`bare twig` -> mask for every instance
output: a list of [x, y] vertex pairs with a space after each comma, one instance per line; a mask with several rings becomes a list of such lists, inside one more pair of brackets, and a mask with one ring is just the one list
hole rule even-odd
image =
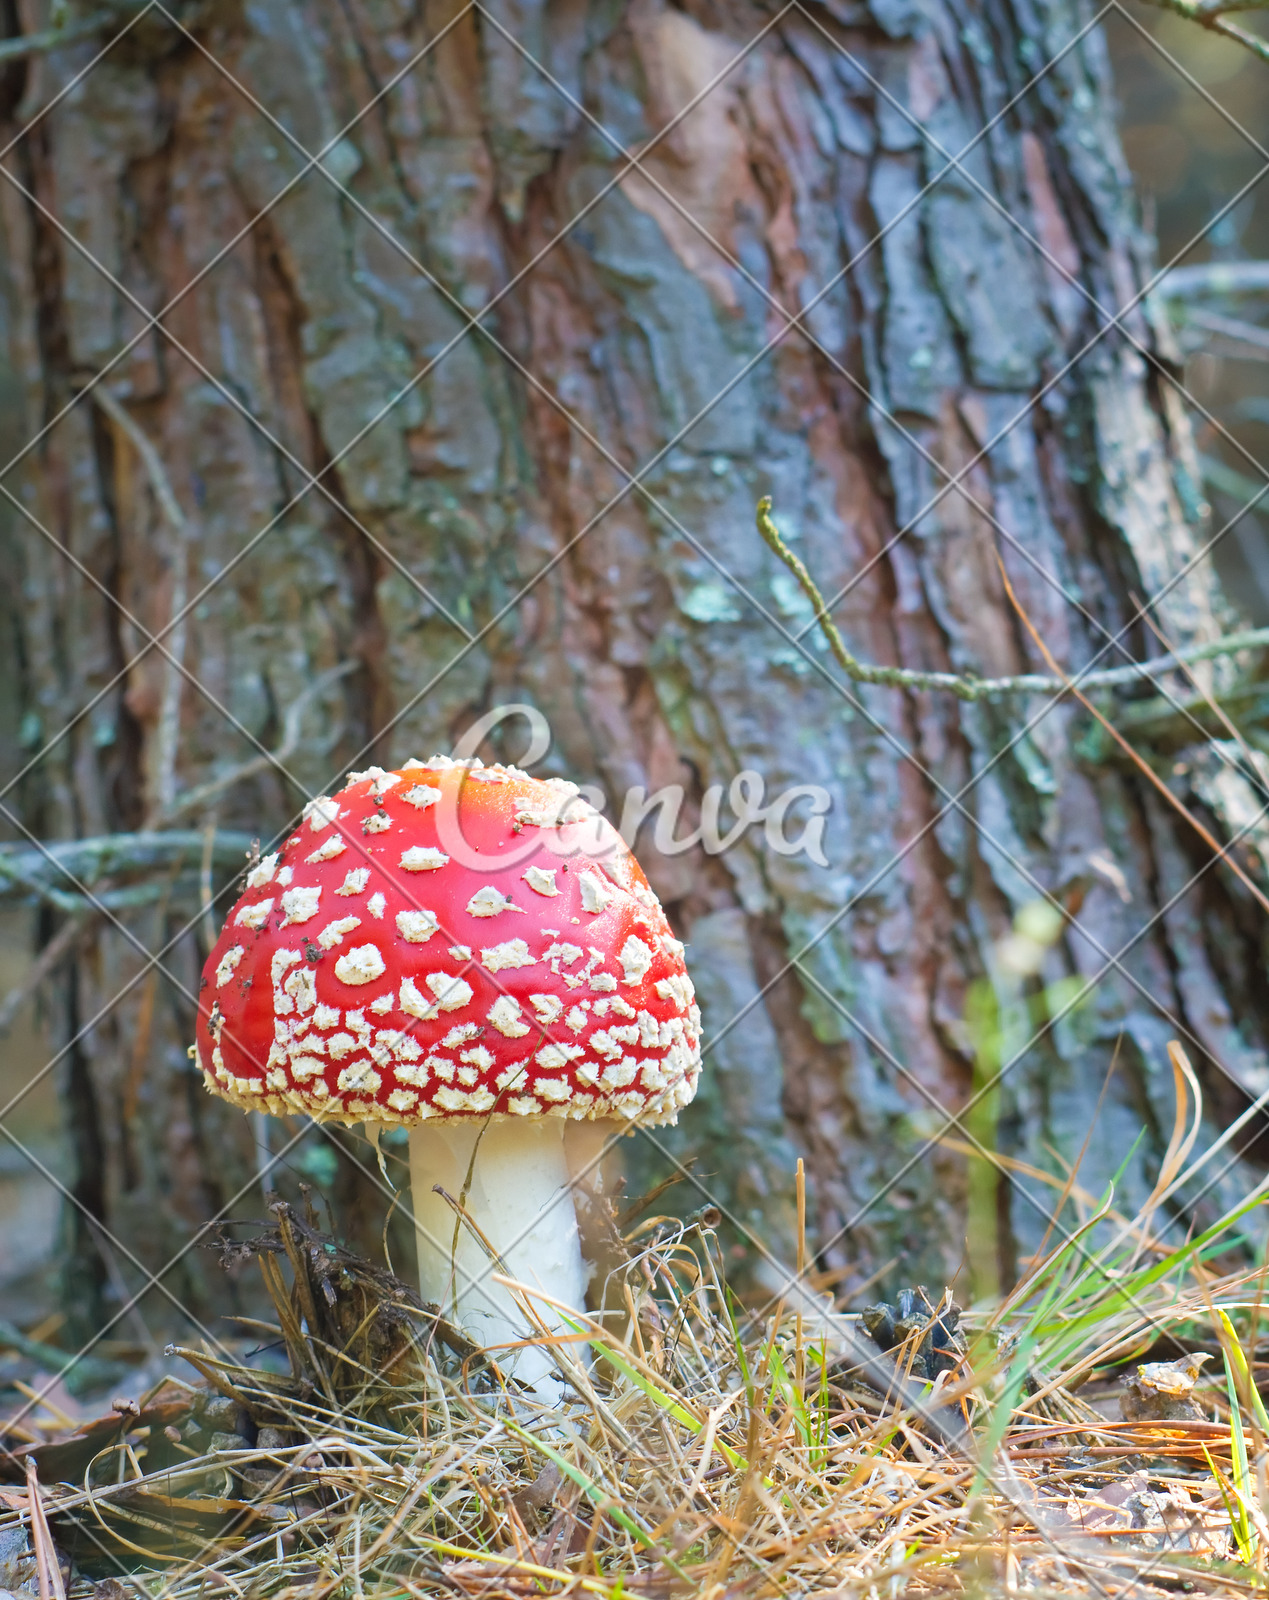
[[1257, 510], [1244, 513], [1244, 518], [1257, 519], [1260, 513], [1259, 503], [1264, 497], [1262, 493], [1263, 486], [1215, 456], [1200, 454], [1199, 465], [1203, 480], [1217, 490], [1244, 505], [1257, 501]]
[[36, 1562], [40, 1600], [67, 1600], [59, 1561], [46, 1518], [34, 1459], [28, 1457], [26, 1467], [31, 1542]]
[[7, 1034], [24, 1003], [73, 951], [98, 920], [95, 915], [88, 914], [70, 918], [40, 951], [32, 965], [19, 983], [12, 988], [0, 1003], [0, 1038]]
[[[772, 498], [765, 495], [757, 505], [757, 526], [765, 542], [792, 571], [814, 609], [815, 618], [837, 661], [852, 681], [901, 688], [948, 692], [967, 702], [1020, 694], [1079, 694], [1069, 677], [1031, 674], [983, 680], [954, 674], [874, 665], [861, 662], [848, 651], [819, 588], [800, 558], [787, 546], [771, 518]], [[1081, 675], [1078, 687], [1089, 690], [1137, 685], [1193, 662], [1228, 656], [1244, 650], [1269, 648], [1269, 629], [1257, 629], [1231, 635], [1151, 661]]]
[[184, 616], [188, 587], [188, 524], [159, 455], [152, 442], [117, 398], [103, 385], [94, 385], [89, 392], [94, 402], [134, 447], [141, 461], [162, 514], [172, 533], [172, 585], [168, 619], [173, 619], [166, 649], [166, 671], [156, 734], [150, 819], [171, 809], [176, 795], [176, 766], [180, 737], [180, 714], [187, 632]]
[[1205, 25], [1230, 13], [1269, 9], [1269, 0], [1152, 0], [1152, 3], [1163, 5], [1189, 20]]
[[54, 28], [31, 34], [21, 35], [0, 42], [0, 64], [25, 58], [35, 54], [46, 53], [95, 35], [111, 25], [119, 25], [118, 16], [103, 12]]
[[1232, 294], [1269, 292], [1269, 261], [1240, 261], [1236, 262], [1208, 262], [1174, 268], [1165, 274], [1153, 292], [1166, 299], [1184, 298], [1196, 294]]
[[[234, 831], [204, 830], [156, 829], [50, 844], [47, 856], [40, 848], [0, 844], [0, 899], [39, 899], [70, 915], [82, 915], [87, 906], [79, 893], [64, 887], [66, 872], [91, 885], [108, 878], [178, 872], [193, 873], [189, 887], [202, 894], [211, 866], [239, 866], [253, 841], [249, 835]], [[319, 675], [292, 703], [284, 716], [282, 741], [272, 752], [254, 757], [178, 798], [156, 821], [166, 824], [191, 811], [204, 811], [229, 788], [260, 771], [284, 766], [301, 740], [303, 714], [312, 701], [358, 665], [349, 660]], [[110, 910], [149, 904], [166, 891], [152, 882], [105, 889], [96, 896]]]
[[253, 757], [237, 767], [178, 797], [156, 821], [167, 823], [191, 811], [205, 809], [209, 803], [230, 788], [259, 772], [282, 766], [296, 750], [301, 738], [303, 714], [311, 702], [344, 676], [357, 669], [359, 662], [348, 660], [321, 674], [311, 682], [291, 704], [284, 716], [282, 741], [273, 751]]
[[205, 828], [199, 875], [199, 895], [202, 912], [204, 933], [209, 951], [215, 943], [218, 933], [215, 919], [212, 876], [216, 831], [214, 811], [208, 817]]
[[[192, 885], [206, 837], [202, 831], [175, 831], [128, 833], [52, 843], [44, 851], [28, 845], [0, 845], [0, 899], [41, 899], [62, 911], [77, 915], [87, 909], [81, 895], [61, 887], [69, 875], [91, 886], [107, 878], [131, 875], [157, 876], [177, 868], [191, 871]], [[253, 841], [246, 833], [223, 831], [216, 834], [213, 853], [217, 866], [241, 866]], [[97, 892], [97, 899], [109, 907], [152, 902], [164, 890], [162, 884], [148, 884]]]
[[[945, 673], [929, 673], [862, 663], [847, 650], [818, 587], [802, 560], [787, 547], [771, 519], [771, 498], [763, 497], [757, 504], [757, 525], [764, 539], [793, 572], [813, 606], [817, 621], [839, 664], [853, 681], [905, 688], [943, 690], [970, 702], [991, 695], [1040, 692], [1072, 694], [1167, 801], [1226, 863], [1263, 908], [1269, 912], [1269, 899], [1171, 790], [1087, 696], [1085, 690], [1125, 681], [1121, 671], [1088, 674], [1079, 683], [1064, 675], [1016, 595], [998, 556], [997, 563], [1008, 598], [1054, 676], [1050, 679], [1029, 675], [1006, 679], [976, 680]], [[1130, 670], [1139, 678], [1233, 651], [1235, 635], [1198, 649], [1176, 653]], [[1269, 631], [1263, 629], [1264, 641], [1269, 643]]]
[[[1217, 859], [1223, 859], [1265, 911], [1269, 912], [1269, 899], [1239, 865], [1232, 855], [1193, 814], [1125, 738], [1076, 686], [1068, 680], [1064, 680], [1081, 705], [1091, 714], [1168, 804], [1184, 819], [1212, 850]], [[1015, 593], [998, 554], [997, 563], [1008, 598], [1036, 646], [1052, 670], [1056, 672], [1060, 670], [1042, 637]]]
[[173, 530], [183, 536], [187, 527], [187, 522], [174, 493], [162, 462], [153, 444], [128, 411], [110, 391], [99, 385], [91, 391], [91, 398], [128, 438], [140, 456], [165, 519]]
[[[1216, 719], [1237, 745], [1252, 771], [1257, 771], [1255, 757], [1244, 736], [1219, 702], [1204, 685], [1199, 676], [1185, 667], [1185, 673], [1196, 693], [1205, 703]], [[1160, 625], [1143, 611], [1149, 627], [1166, 649], [1172, 650], [1171, 641]]]
[[[1187, 309], [1184, 316], [1185, 323], [1244, 345], [1252, 346], [1258, 351], [1269, 352], [1269, 330], [1247, 321], [1204, 310]], [[1254, 359], [1266, 359], [1263, 354]]]
[[1266, 8], [1267, 0], [1149, 0], [1152, 4], [1181, 16], [1209, 30], [1239, 43], [1265, 62], [1269, 62], [1269, 40], [1228, 21], [1226, 13], [1262, 9]]

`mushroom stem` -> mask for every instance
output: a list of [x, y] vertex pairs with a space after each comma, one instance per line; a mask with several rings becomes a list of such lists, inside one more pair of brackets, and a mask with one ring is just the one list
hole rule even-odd
[[[572, 1307], [583, 1309], [587, 1276], [581, 1253], [563, 1140], [564, 1121], [558, 1118], [520, 1118], [487, 1123], [429, 1121], [410, 1130], [410, 1168], [422, 1299], [440, 1305], [486, 1349], [514, 1343], [535, 1335], [510, 1291], [490, 1279], [496, 1268], [477, 1239], [434, 1188], [438, 1185], [458, 1200], [471, 1176], [464, 1203], [468, 1216], [502, 1258], [507, 1275]], [[494, 1352], [499, 1365], [542, 1398], [557, 1399], [560, 1390], [548, 1375], [560, 1362], [551, 1346]], [[538, 1300], [533, 1307], [546, 1326], [563, 1328], [557, 1310]]]

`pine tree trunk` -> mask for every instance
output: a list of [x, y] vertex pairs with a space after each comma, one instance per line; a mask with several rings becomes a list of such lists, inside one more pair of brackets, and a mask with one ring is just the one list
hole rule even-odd
[[[1133, 657], [1163, 650], [1134, 608], [1177, 575], [1207, 535], [1166, 338], [1143, 304], [1095, 339], [1153, 270], [1114, 133], [1104, 44], [1075, 0], [833, 0], [781, 10], [741, 0], [441, 3], [214, 0], [147, 16], [7, 154], [1, 194], [7, 358], [3, 460], [40, 435], [7, 477], [8, 671], [22, 698], [21, 778], [3, 802], [41, 840], [173, 824], [269, 836], [350, 766], [429, 755], [497, 703], [530, 702], [548, 715], [556, 743], [542, 768], [601, 786], [616, 817], [630, 788], [686, 787], [685, 833], [709, 788], [755, 770], [771, 795], [807, 783], [828, 791], [824, 865], [771, 849], [758, 828], [724, 854], [658, 852], [646, 827], [638, 851], [688, 945], [713, 1046], [700, 1100], [661, 1144], [628, 1147], [639, 1182], [696, 1157], [680, 1210], [714, 1196], [781, 1261], [793, 1257], [792, 1162], [808, 1164], [811, 1245], [846, 1294], [898, 1258], [904, 1279], [945, 1282], [968, 1252], [977, 1288], [1008, 1280], [1043, 1234], [1049, 1189], [966, 1158], [965, 1132], [944, 1121], [1029, 1034], [1043, 986], [1103, 974], [1108, 952], [1129, 951], [1080, 1008], [1032, 1045], [969, 1119], [972, 1133], [1007, 1156], [1061, 1175], [1090, 1135], [1079, 1183], [1095, 1195], [1122, 1162], [1121, 1205], [1148, 1191], [1174, 1116], [1167, 1039], [1187, 1038], [1219, 1125], [1267, 1085], [1259, 912], [1243, 887], [1074, 704], [1050, 709], [1011, 747], [1040, 699], [980, 704], [842, 682], [794, 585], [753, 528], [760, 494], [821, 583], [852, 651], [871, 661], [990, 675], [1048, 670], [1000, 574], [1063, 669], [1083, 666], [1121, 628]], [[50, 998], [74, 1155], [75, 1281], [112, 1292], [94, 1217], [153, 1265], [218, 1209], [259, 1214], [246, 1120], [205, 1096], [185, 1058], [205, 935], [193, 873], [153, 904], [121, 919], [165, 963], [94, 1020], [144, 964], [112, 927], [80, 942]], [[1256, 810], [1253, 789], [1176, 725], [1157, 770], [1224, 837]], [[3, 67], [6, 139], [49, 106], [110, 31]], [[287, 778], [258, 772], [178, 818], [179, 797], [281, 740], [287, 707], [341, 662], [307, 711]], [[1018, 913], [1048, 892], [1075, 914], [1029, 979], [1011, 978], [1000, 949]], [[1174, 644], [1203, 642], [1229, 622], [1203, 561], [1154, 613]], [[164, 1281], [199, 1307], [222, 1294], [197, 1252]], [[199, 687], [142, 644], [195, 596], [189, 619], [166, 638]], [[75, 392], [111, 361], [104, 404]], [[514, 760], [524, 724], [506, 723], [494, 748]], [[45, 25], [24, 2], [8, 31]]]

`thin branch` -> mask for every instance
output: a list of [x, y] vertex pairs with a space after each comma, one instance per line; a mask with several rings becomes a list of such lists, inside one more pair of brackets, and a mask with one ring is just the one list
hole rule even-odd
[[[1185, 324], [1222, 336], [1235, 342], [1252, 346], [1261, 351], [1269, 351], [1269, 330], [1239, 318], [1235, 318], [1205, 310], [1187, 309], [1184, 315]], [[1261, 354], [1258, 359], [1266, 359]]]
[[183, 538], [187, 529], [187, 521], [176, 497], [160, 457], [153, 444], [131, 415], [113, 394], [100, 384], [91, 389], [91, 398], [128, 438], [141, 458], [163, 514], [173, 531]]
[[[1148, 747], [1155, 757], [1175, 754], [1208, 740], [1223, 739], [1222, 725], [1203, 697], [1186, 692], [1184, 696], [1157, 696], [1129, 701], [1117, 708], [1115, 720], [1119, 730], [1137, 748]], [[1256, 748], [1264, 750], [1268, 741], [1264, 730], [1269, 721], [1269, 683], [1241, 684], [1217, 697], [1222, 712], [1239, 720]], [[1095, 766], [1116, 758], [1113, 745], [1097, 728], [1087, 730], [1081, 741], [1081, 753]]]
[[311, 702], [333, 684], [359, 667], [361, 663], [350, 659], [318, 676], [291, 704], [284, 716], [282, 741], [273, 751], [255, 756], [235, 768], [180, 796], [155, 821], [166, 824], [191, 811], [203, 809], [228, 789], [259, 772], [282, 767], [298, 747], [301, 738], [303, 713]]
[[[793, 573], [814, 609], [814, 616], [838, 663], [853, 681], [907, 689], [948, 692], [967, 702], [1012, 695], [1078, 693], [1074, 684], [1066, 677], [1025, 674], [1007, 678], [985, 679], [863, 663], [848, 651], [819, 588], [800, 558], [787, 546], [771, 518], [772, 498], [765, 495], [757, 505], [757, 528], [765, 541]], [[1244, 650], [1269, 648], [1269, 627], [1238, 633], [1147, 662], [1095, 672], [1079, 677], [1079, 688], [1090, 690], [1133, 686], [1195, 662], [1228, 656]]]
[[[206, 840], [202, 831], [124, 833], [53, 843], [45, 847], [49, 854], [28, 845], [0, 844], [0, 900], [39, 899], [73, 915], [86, 909], [81, 895], [57, 887], [66, 880], [62, 867], [80, 881], [90, 886], [103, 880], [129, 874], [157, 874], [177, 868], [197, 872]], [[217, 866], [241, 867], [254, 840], [247, 833], [224, 831], [216, 834], [213, 853]], [[148, 894], [152, 900], [162, 885], [142, 885], [135, 888], [108, 891], [97, 898], [110, 905], [143, 903], [137, 896]]]
[[204, 839], [199, 872], [199, 896], [202, 912], [203, 928], [208, 950], [216, 943], [218, 932], [216, 924], [213, 891], [212, 870], [217, 829], [214, 810], [208, 812], [204, 832]]
[[1210, 262], [1172, 268], [1158, 283], [1153, 292], [1166, 299], [1184, 298], [1197, 294], [1233, 294], [1269, 292], [1269, 261], [1242, 261], [1238, 262]]
[[1231, 13], [1269, 9], [1269, 0], [1168, 0], [1168, 4], [1178, 10], [1190, 20], [1201, 22]]
[[170, 631], [165, 678], [156, 733], [152, 789], [152, 812], [160, 814], [170, 809], [175, 799], [177, 758], [180, 740], [180, 718], [187, 633], [185, 613], [188, 585], [189, 527], [157, 450], [131, 414], [105, 386], [98, 383], [89, 391], [92, 399], [131, 444], [139, 456], [163, 516], [171, 531], [173, 576], [169, 610]]
[[120, 19], [109, 13], [99, 13], [76, 22], [70, 22], [60, 27], [0, 41], [0, 64], [37, 54], [49, 52], [92, 36], [113, 25], [117, 26]]
[[1228, 21], [1225, 12], [1265, 9], [1266, 0], [1148, 0], [1151, 4], [1179, 15], [1192, 22], [1242, 45], [1263, 61], [1269, 64], [1269, 40]]
[[[1068, 682], [1068, 686], [1080, 703], [1097, 721], [1162, 797], [1194, 830], [1211, 849], [1218, 860], [1222, 859], [1249, 891], [1265, 911], [1269, 913], [1269, 899], [1239, 865], [1228, 848], [1222, 846], [1211, 833], [1188, 809], [1147, 762], [1109, 721], [1074, 684]], [[1054, 672], [1060, 671], [1049, 649], [1012, 587], [1003, 563], [997, 553], [997, 564], [1009, 600], [1037, 648]]]
[[[1263, 499], [1263, 486], [1247, 475], [1230, 466], [1220, 458], [1200, 453], [1198, 460], [1203, 481], [1222, 493], [1236, 500], [1240, 505], [1245, 506]], [[1256, 509], [1244, 512], [1243, 516], [1250, 519], [1254, 525], [1258, 520], [1263, 509], [1258, 504]]]
[[[198, 831], [150, 830], [54, 843], [47, 847], [52, 858], [30, 846], [0, 844], [0, 900], [37, 899], [68, 915], [82, 915], [87, 906], [81, 894], [61, 887], [65, 877], [59, 865], [88, 885], [130, 874], [152, 876], [166, 872], [190, 877], [189, 889], [201, 893], [211, 867], [238, 867], [255, 841], [244, 832], [203, 829]], [[255, 757], [182, 796], [157, 820], [168, 824], [187, 811], [206, 810], [218, 796], [255, 773], [285, 764], [301, 742], [303, 713], [312, 701], [337, 681], [358, 667], [356, 661], [346, 661], [318, 676], [291, 704], [284, 717], [282, 742], [270, 753]], [[96, 895], [102, 906], [116, 911], [151, 904], [175, 887], [175, 877], [171, 885], [144, 883], [106, 889]]]
[[25, 1002], [74, 950], [98, 921], [95, 913], [68, 919], [50, 941], [40, 950], [33, 963], [18, 984], [11, 988], [0, 1003], [0, 1037], [6, 1036]]
[[[1263, 786], [1255, 756], [1242, 733], [1221, 704], [1210, 692], [1199, 676], [1191, 671], [1187, 665], [1184, 671], [1195, 692], [1202, 700], [1219, 724], [1238, 746], [1250, 769], [1257, 774], [1258, 782]], [[1142, 613], [1149, 627], [1166, 649], [1173, 650], [1172, 642], [1157, 621], [1142, 608]]]

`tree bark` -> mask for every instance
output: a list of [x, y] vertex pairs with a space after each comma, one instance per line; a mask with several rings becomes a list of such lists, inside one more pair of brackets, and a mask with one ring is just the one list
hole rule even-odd
[[[528, 701], [551, 721], [550, 771], [601, 787], [616, 818], [630, 788], [687, 787], [686, 832], [710, 786], [756, 770], [769, 795], [810, 783], [829, 793], [824, 865], [773, 850], [758, 828], [722, 855], [637, 849], [688, 946], [712, 1047], [700, 1099], [675, 1130], [627, 1147], [638, 1182], [696, 1158], [680, 1210], [717, 1196], [759, 1279], [793, 1258], [792, 1162], [807, 1160], [812, 1251], [847, 1296], [883, 1270], [941, 1285], [970, 1253], [978, 1289], [1009, 1280], [1043, 1235], [1052, 1190], [929, 1140], [1031, 1029], [1045, 984], [1096, 978], [1090, 999], [1031, 1046], [970, 1120], [983, 1142], [1060, 1177], [1088, 1140], [1078, 1181], [1094, 1195], [1117, 1170], [1123, 1207], [1149, 1192], [1174, 1115], [1166, 1040], [1181, 1036], [1200, 1066], [1212, 1130], [1269, 1086], [1261, 923], [1252, 897], [1130, 764], [1107, 757], [1072, 701], [979, 704], [841, 681], [793, 584], [753, 529], [761, 493], [828, 595], [850, 648], [864, 660], [992, 676], [1048, 668], [1006, 596], [1001, 569], [1061, 667], [1077, 670], [1115, 633], [1139, 659], [1165, 648], [1135, 616], [1209, 537], [1166, 337], [1146, 302], [1095, 338], [1153, 270], [1115, 135], [1105, 45], [1076, 0], [826, 0], [781, 10], [746, 0], [489, 0], [478, 10], [447, 0], [213, 0], [141, 20], [61, 99], [110, 33], [3, 66], [7, 138], [52, 106], [4, 157], [5, 462], [40, 437], [6, 476], [7, 664], [24, 713], [4, 804], [41, 840], [162, 827], [165, 803], [279, 742], [285, 710], [323, 671], [356, 663], [320, 696], [285, 776], [256, 773], [180, 824], [272, 836], [347, 769], [441, 750], [492, 705]], [[74, 1195], [147, 1263], [162, 1260], [250, 1183], [254, 1156], [244, 1118], [204, 1096], [185, 1056], [206, 932], [188, 891], [120, 918], [165, 964], [94, 1021], [144, 963], [112, 929], [65, 970], [55, 1004], [75, 1154]], [[1251, 778], [1195, 737], [1156, 762], [1172, 790], [1227, 838], [1261, 803]], [[1173, 645], [1210, 639], [1232, 621], [1202, 561], [1154, 612]], [[1071, 913], [1032, 977], [1011, 977], [1002, 950], [1018, 913], [1048, 892]], [[158, 454], [158, 475], [115, 415], [78, 390], [113, 361], [102, 382]], [[201, 1306], [219, 1303], [205, 1268], [188, 1256], [169, 1286]], [[165, 642], [198, 683], [143, 646], [188, 595], [196, 603]], [[486, 752], [516, 758], [520, 733], [509, 721]], [[1259, 827], [1237, 857], [1263, 876]], [[1248, 1181], [1238, 1167], [1199, 1210]], [[179, 742], [162, 732], [179, 689]]]

